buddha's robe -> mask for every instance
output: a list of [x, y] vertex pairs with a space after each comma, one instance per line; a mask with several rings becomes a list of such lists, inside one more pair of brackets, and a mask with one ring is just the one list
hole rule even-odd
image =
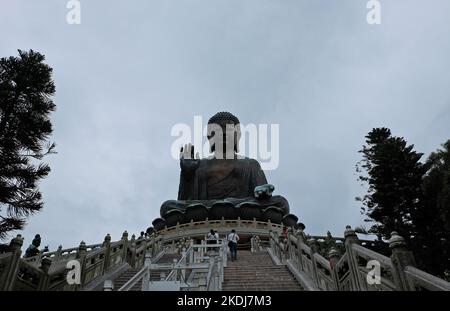
[[265, 175], [258, 162], [253, 159], [245, 158], [243, 159], [206, 159], [198, 160], [198, 166], [195, 170], [191, 167], [182, 167], [178, 196], [178, 200], [209, 200], [229, 198], [240, 198], [253, 197], [254, 189], [258, 185], [268, 184]]
[[188, 205], [195, 203], [201, 203], [209, 207], [215, 202], [222, 200], [229, 201], [236, 205], [245, 202], [251, 202], [259, 204], [262, 207], [275, 206], [281, 208], [285, 214], [289, 213], [289, 206], [287, 200], [280, 196], [275, 196], [258, 200], [254, 196], [254, 190], [256, 186], [267, 184], [266, 176], [257, 160], [246, 158], [239, 159], [212, 159], [190, 160], [181, 160], [181, 170], [178, 196], [178, 200], [170, 200], [163, 203], [160, 213], [163, 218], [167, 211], [172, 209], [176, 209], [184, 211]]

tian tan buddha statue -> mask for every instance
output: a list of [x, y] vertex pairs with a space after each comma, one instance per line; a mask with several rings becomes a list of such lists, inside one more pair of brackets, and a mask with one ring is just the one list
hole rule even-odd
[[157, 230], [192, 221], [200, 221], [208, 219], [242, 219], [264, 221], [292, 226], [296, 225], [297, 217], [289, 213], [289, 205], [287, 200], [280, 196], [272, 196], [274, 186], [267, 183], [266, 177], [258, 161], [238, 155], [238, 144], [241, 136], [240, 123], [237, 117], [227, 112], [219, 112], [208, 120], [208, 138], [212, 155], [211, 157], [203, 159], [194, 156], [194, 148], [190, 143], [181, 148], [180, 159], [181, 170], [178, 196], [178, 200], [170, 200], [163, 203], [160, 210], [161, 218], [154, 219], [153, 226]]

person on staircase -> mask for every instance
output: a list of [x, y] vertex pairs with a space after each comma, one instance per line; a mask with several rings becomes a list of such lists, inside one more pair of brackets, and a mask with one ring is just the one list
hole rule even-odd
[[217, 244], [217, 241], [219, 237], [218, 236], [217, 232], [216, 232], [212, 229], [211, 229], [207, 236], [207, 244]]
[[237, 260], [237, 246], [239, 239], [239, 237], [236, 232], [235, 229], [232, 229], [230, 235], [229, 233], [227, 238], [228, 242], [228, 247], [230, 248], [231, 258], [232, 261]]
[[[217, 233], [212, 228], [208, 234], [207, 233], [206, 243], [210, 245], [213, 244], [217, 244], [218, 242], [219, 237]], [[212, 248], [208, 247], [207, 250], [210, 255], [212, 255], [216, 249], [211, 247]]]

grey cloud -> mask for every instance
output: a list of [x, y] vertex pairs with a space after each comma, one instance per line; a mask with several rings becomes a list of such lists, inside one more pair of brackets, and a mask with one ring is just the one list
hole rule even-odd
[[58, 145], [58, 154], [48, 158], [53, 173], [41, 184], [47, 206], [41, 213], [31, 218], [24, 233], [29, 244], [34, 233], [39, 232], [50, 247], [77, 245], [82, 240], [92, 243], [100, 242], [107, 232], [117, 240], [124, 230], [135, 233], [147, 227], [158, 214], [161, 201], [176, 197], [179, 173], [178, 163], [170, 157], [171, 129], [176, 122], [192, 124], [194, 115], [201, 115], [206, 119], [218, 110], [228, 110], [238, 115], [243, 123], [280, 123], [281, 162], [277, 170], [267, 172], [269, 181], [276, 185], [276, 191], [289, 199], [293, 211], [306, 224], [308, 232], [322, 235], [328, 230], [340, 236], [346, 224], [357, 225], [363, 222], [354, 198], [363, 190], [356, 181], [354, 169], [365, 134], [374, 126], [390, 126], [395, 135], [404, 136], [421, 151], [428, 153], [449, 137], [450, 25], [447, 15], [450, 8], [448, 1], [437, 0], [432, 3], [415, 0], [382, 1], [382, 25], [370, 26], [365, 23], [365, 1], [348, 0], [336, 1], [317, 0], [301, 1], [203, 1], [82, 1], [82, 24], [77, 26], [65, 24], [65, 1], [3, 1], [0, 13], [1, 56], [16, 55], [16, 49], [34, 49], [44, 53], [53, 69], [57, 90], [55, 98], [58, 109], [53, 116], [55, 130], [53, 139]]

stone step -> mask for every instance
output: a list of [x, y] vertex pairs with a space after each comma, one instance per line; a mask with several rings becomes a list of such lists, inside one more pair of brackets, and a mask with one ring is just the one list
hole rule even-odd
[[257, 272], [259, 273], [245, 272], [235, 272], [225, 271], [225, 275], [229, 276], [240, 277], [248, 277], [257, 276], [280, 275], [286, 275], [286, 271], [275, 271], [263, 273]]
[[248, 288], [244, 287], [238, 288], [230, 288], [222, 287], [222, 290], [225, 291], [268, 291], [300, 291], [303, 289], [299, 288], [284, 288], [266, 287], [256, 287]]
[[269, 291], [273, 290], [286, 291], [298, 291], [302, 289], [295, 278], [285, 266], [278, 266], [274, 264], [270, 256], [267, 252], [252, 253], [248, 251], [238, 251], [237, 260], [228, 262], [227, 266], [224, 270], [224, 281], [222, 289], [226, 291]]
[[289, 281], [296, 282], [296, 280], [292, 277], [288, 275], [278, 275], [280, 276], [252, 277], [245, 278], [239, 277], [224, 277], [224, 282], [231, 281], [251, 282], [252, 281], [256, 282], [261, 281], [284, 281], [288, 282]]
[[223, 286], [235, 288], [233, 287], [269, 287], [267, 286], [274, 287], [296, 287], [300, 288], [301, 287], [297, 284], [293, 282], [286, 283], [284, 282], [271, 282], [269, 286], [267, 282], [252, 283], [238, 282], [225, 282], [227, 283], [223, 283]]
[[280, 283], [268, 284], [267, 283], [263, 284], [247, 284], [238, 283], [234, 284], [223, 284], [223, 287], [230, 288], [243, 288], [241, 287], [248, 288], [258, 288], [265, 287], [284, 288], [296, 288], [300, 289], [301, 287], [297, 284], [284, 284]]
[[245, 272], [249, 272], [253, 273], [265, 271], [263, 272], [271, 272], [284, 271], [284, 269], [282, 268], [278, 268], [272, 267], [274, 268], [266, 268], [256, 269], [248, 267], [237, 268], [227, 267], [224, 269], [229, 272], [238, 272], [236, 273]]

